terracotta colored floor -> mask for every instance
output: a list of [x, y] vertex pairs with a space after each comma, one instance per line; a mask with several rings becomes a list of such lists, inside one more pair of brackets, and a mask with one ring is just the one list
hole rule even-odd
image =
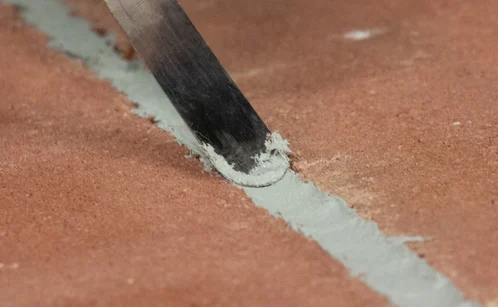
[[[241, 192], [209, 174], [200, 175], [200, 163], [182, 158], [186, 151], [173, 142], [165, 144], [166, 134], [130, 114], [121, 96], [77, 63], [43, 47], [46, 39], [34, 30], [27, 30], [6, 6], [0, 6], [0, 41], [9, 42], [0, 49], [0, 92], [7, 93], [0, 104], [1, 145], [0, 162], [0, 216], [0, 301], [9, 300], [10, 305], [57, 304], [72, 305], [154, 303], [213, 305], [308, 305], [333, 301], [351, 305], [382, 305], [382, 300], [356, 280], [349, 279], [346, 272], [317, 247], [252, 205]], [[498, 214], [495, 209], [498, 201], [498, 67], [497, 63], [498, 3], [494, 1], [365, 1], [262, 1], [258, 5], [242, 0], [228, 2], [181, 0], [189, 15], [268, 125], [290, 139], [295, 155], [294, 169], [324, 189], [344, 197], [362, 216], [375, 220], [387, 233], [423, 235], [433, 240], [412, 246], [428, 262], [451, 279], [468, 295], [490, 305], [498, 299]], [[94, 7], [95, 1], [72, 0], [74, 6], [100, 28], [117, 29], [102, 5]], [[385, 33], [365, 41], [351, 41], [341, 38], [347, 31], [368, 28], [386, 29]], [[118, 42], [118, 49], [128, 54], [124, 37]]]
[[172, 138], [149, 122], [132, 115], [124, 97], [114, 91], [108, 83], [98, 79], [78, 61], [73, 61], [45, 47], [47, 38], [36, 30], [25, 26], [12, 7], [0, 4], [0, 66], [2, 70], [0, 77], [0, 149], [0, 306], [330, 306], [330, 301], [339, 306], [384, 306], [386, 301], [357, 280], [348, 277], [348, 273], [315, 244], [291, 230], [281, 221], [254, 206], [241, 191], [212, 174], [203, 173], [200, 161], [184, 159], [187, 150], [174, 142]]
[[[182, 4], [210, 45], [266, 122], [290, 140], [295, 154], [294, 168], [322, 188], [345, 198], [363, 217], [375, 220], [385, 232], [396, 235], [421, 235], [433, 240], [411, 246], [438, 270], [453, 280], [468, 296], [486, 303], [498, 302], [498, 187], [498, 56], [498, 1], [443, 0], [403, 1], [381, 0], [328, 1], [324, 0], [302, 1], [279, 0], [275, 1], [207, 1], [181, 0]], [[382, 34], [364, 41], [350, 41], [341, 36], [349, 30], [382, 29]], [[68, 1], [82, 13], [91, 1]]]

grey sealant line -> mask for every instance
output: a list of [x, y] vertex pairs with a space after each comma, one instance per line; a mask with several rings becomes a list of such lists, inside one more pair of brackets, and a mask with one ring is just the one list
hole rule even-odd
[[[311, 183], [304, 182], [293, 171], [288, 171], [285, 177], [274, 185], [263, 188], [255, 188], [241, 187], [257, 206], [265, 208], [272, 214], [283, 218], [292, 228], [313, 239], [334, 258], [342, 263], [349, 271], [352, 276], [356, 276], [371, 288], [387, 298], [394, 305], [405, 307], [460, 307], [481, 306], [477, 303], [465, 300], [462, 292], [457, 289], [451, 281], [436, 271], [403, 244], [406, 238], [390, 238], [381, 232], [375, 222], [363, 220], [340, 198], [321, 191]], [[164, 94], [152, 75], [140, 65], [122, 60], [109, 44], [109, 38], [103, 38], [92, 32], [90, 25], [82, 19], [71, 17], [67, 8], [56, 0], [0, 0], [23, 8], [21, 12], [27, 23], [32, 24], [51, 37], [49, 46], [71, 56], [80, 58], [102, 78], [110, 80], [115, 88], [126, 93], [129, 99], [140, 106], [133, 111], [141, 117], [156, 117], [158, 126], [172, 134], [180, 144], [187, 146], [193, 153], [202, 155], [203, 151], [172, 105], [166, 100]]]

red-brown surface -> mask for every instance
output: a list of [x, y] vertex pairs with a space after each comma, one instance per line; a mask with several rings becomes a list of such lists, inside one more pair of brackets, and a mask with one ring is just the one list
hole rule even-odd
[[273, 218], [265, 211], [254, 206], [241, 191], [212, 174], [202, 173], [201, 162], [183, 158], [188, 151], [180, 146], [167, 134], [148, 121], [132, 115], [125, 98], [104, 81], [99, 80], [78, 61], [72, 61], [45, 46], [48, 38], [36, 30], [28, 27], [17, 17], [13, 8], [0, 4], [0, 92], [3, 96], [0, 105], [0, 306], [331, 306], [384, 306], [386, 301], [357, 280], [349, 277], [346, 271], [315, 244], [288, 228], [283, 221]]
[[85, 16], [92, 25], [95, 32], [101, 35], [108, 35], [110, 34], [115, 36], [115, 47], [117, 51], [121, 53], [124, 58], [131, 59], [136, 57], [134, 48], [130, 45], [124, 33], [119, 25], [111, 15], [104, 1], [102, 0], [62, 0], [66, 3], [70, 5], [70, 13], [76, 16]]
[[[329, 1], [325, 0], [303, 1], [209, 1], [181, 0], [183, 5], [198, 28], [260, 114], [272, 129], [277, 129], [290, 140], [295, 156], [294, 168], [322, 188], [345, 198], [362, 216], [375, 220], [385, 232], [397, 235], [422, 235], [433, 239], [412, 247], [438, 270], [453, 280], [470, 297], [485, 303], [498, 299], [498, 158], [498, 14], [498, 2], [489, 0], [479, 1], [400, 1], [382, 0]], [[342, 35], [350, 30], [381, 28], [384, 33], [367, 40], [355, 41], [343, 39]]]

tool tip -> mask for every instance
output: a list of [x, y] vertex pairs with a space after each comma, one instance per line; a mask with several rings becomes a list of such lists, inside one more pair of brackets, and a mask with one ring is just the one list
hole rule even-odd
[[238, 185], [249, 187], [263, 187], [271, 185], [283, 178], [290, 166], [290, 161], [288, 156], [291, 152], [288, 146], [288, 141], [282, 138], [278, 132], [273, 132], [265, 142], [265, 150], [258, 155], [254, 157], [255, 161], [254, 167], [247, 173], [235, 170], [233, 166], [228, 163], [225, 158], [215, 152], [213, 147], [205, 144], [203, 147], [207, 155], [209, 162], [222, 176]]

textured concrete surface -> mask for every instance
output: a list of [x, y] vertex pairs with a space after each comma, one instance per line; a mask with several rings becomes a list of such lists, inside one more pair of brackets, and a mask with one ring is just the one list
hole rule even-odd
[[[491, 305], [498, 297], [498, 264], [494, 256], [498, 248], [498, 218], [496, 208], [498, 185], [498, 122], [496, 38], [498, 30], [497, 5], [495, 1], [379, 1], [277, 1], [256, 5], [242, 1], [227, 3], [223, 1], [202, 2], [183, 0], [181, 2], [203, 35], [266, 122], [290, 140], [295, 154], [294, 169], [322, 188], [345, 198], [362, 216], [376, 220], [383, 230], [395, 235], [420, 235], [427, 238], [426, 242], [413, 244], [412, 248], [437, 269], [454, 280], [469, 296]], [[351, 31], [377, 29], [377, 35], [361, 40], [352, 40], [343, 36]]]
[[25, 26], [12, 7], [0, 4], [0, 41], [4, 47], [0, 51], [0, 90], [3, 98], [0, 105], [0, 247], [0, 306], [312, 306], [329, 306], [331, 302], [343, 306], [386, 305], [384, 299], [353, 278], [314, 243], [291, 230], [281, 220], [273, 218], [265, 211], [254, 206], [242, 192], [214, 175], [203, 172], [199, 161], [184, 159], [188, 151], [148, 121], [140, 119], [132, 114], [124, 96], [118, 93], [106, 82], [99, 80], [77, 60], [72, 60], [46, 47], [47, 38], [36, 30]]
[[[367, 1], [277, 1], [255, 5], [240, 1], [233, 2], [213, 1], [202, 2], [183, 0], [183, 4], [204, 36], [267, 123], [291, 140], [295, 158], [294, 169], [324, 189], [344, 197], [364, 217], [378, 222], [383, 230], [395, 235], [423, 235], [427, 241], [411, 247], [452, 280], [469, 296], [493, 307], [498, 298], [498, 263], [493, 256], [498, 249], [496, 215], [498, 157], [496, 39], [498, 30], [497, 5], [494, 1], [382, 1], [374, 3]], [[89, 2], [77, 1], [79, 13], [112, 29], [112, 20]], [[49, 266], [42, 261], [32, 272], [32, 285], [41, 280], [37, 274], [53, 270], [60, 286], [75, 275], [67, 272], [68, 279], [60, 279], [54, 264]], [[9, 257], [3, 267], [13, 271], [22, 268], [22, 262]], [[365, 36], [347, 33], [377, 33], [362, 40], [352, 40], [348, 38]], [[118, 250], [109, 246], [100, 260], [104, 260]], [[159, 292], [146, 288], [136, 299], [145, 293], [151, 298]], [[127, 42], [122, 38], [118, 45], [125, 52]], [[21, 160], [23, 150], [19, 149], [12, 155]], [[26, 142], [17, 139], [17, 146], [27, 149]], [[52, 256], [62, 245], [58, 245], [47, 254]], [[127, 283], [135, 284], [133, 277], [124, 277]], [[10, 30], [17, 22], [8, 23], [2, 20]], [[41, 43], [29, 51], [35, 55]], [[18, 96], [26, 96], [25, 91], [18, 88]], [[33, 153], [46, 152], [41, 145]], [[88, 248], [89, 238], [79, 245]], [[31, 217], [22, 227], [37, 220]], [[87, 274], [80, 280], [93, 281]], [[49, 172], [44, 181], [55, 176]], [[149, 272], [155, 282], [160, 278]], [[95, 287], [109, 286], [105, 281]], [[124, 222], [115, 227], [127, 228]], [[178, 159], [179, 153], [167, 159]], [[41, 171], [36, 166], [30, 173]], [[109, 268], [101, 264], [96, 269]], [[87, 95], [93, 95], [93, 86]], [[48, 271], [35, 271], [46, 267]]]
[[109, 11], [104, 1], [100, 0], [63, 0], [71, 6], [72, 13], [76, 16], [86, 16], [96, 32], [101, 35], [114, 35], [115, 37], [114, 47], [125, 59], [132, 59], [136, 58], [135, 50], [128, 42], [127, 38], [119, 25], [114, 18], [109, 18]]
[[[265, 208], [270, 213], [285, 220], [295, 230], [314, 239], [321, 247], [348, 269], [353, 276], [359, 276], [361, 281], [397, 305], [405, 307], [437, 307], [476, 306], [464, 299], [463, 294], [453, 283], [432, 268], [407, 247], [402, 242], [420, 241], [421, 237], [386, 237], [379, 229], [375, 222], [361, 219], [343, 200], [319, 190], [310, 183], [305, 183], [294, 173], [289, 171], [286, 177], [276, 184], [263, 188], [244, 188], [245, 193], [253, 200], [255, 205]], [[84, 19], [71, 17], [67, 8], [57, 0], [48, 0], [39, 3], [28, 0], [6, 0], [23, 7], [22, 14], [25, 21], [33, 25], [51, 37], [48, 46], [69, 55], [73, 58], [84, 59], [84, 63], [101, 77], [109, 80], [118, 91], [122, 91], [138, 106], [132, 111], [146, 118], [152, 116], [157, 126], [172, 134], [178, 141], [197, 153], [199, 145], [183, 121], [167, 100], [157, 82], [147, 71], [120, 58], [110, 45], [107, 37], [99, 37]], [[385, 32], [381, 29], [349, 31], [345, 36], [348, 39], [360, 40]]]

